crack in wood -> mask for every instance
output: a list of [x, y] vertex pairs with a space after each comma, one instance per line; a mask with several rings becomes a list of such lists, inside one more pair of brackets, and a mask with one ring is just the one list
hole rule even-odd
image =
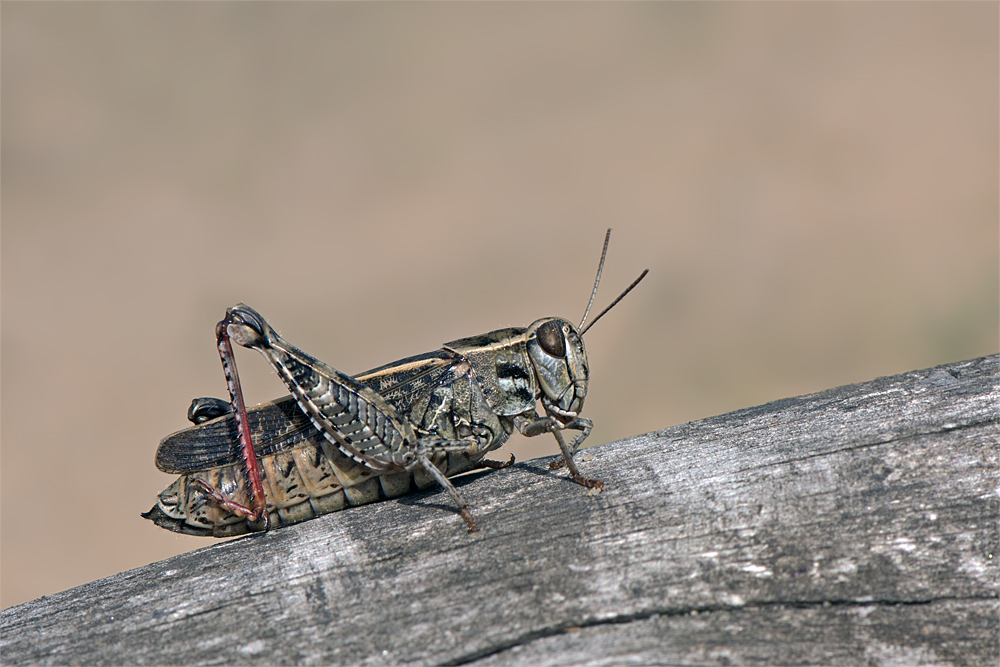
[[734, 613], [753, 612], [770, 609], [860, 608], [879, 607], [929, 606], [938, 603], [953, 602], [998, 601], [998, 596], [942, 596], [918, 600], [900, 600], [882, 599], [870, 601], [838, 599], [815, 601], [785, 601], [777, 600], [753, 602], [738, 606], [728, 605], [706, 605], [673, 609], [667, 608], [649, 610], [607, 618], [587, 620], [575, 623], [565, 622], [523, 634], [504, 642], [437, 664], [443, 667], [455, 667], [474, 663], [531, 643], [570, 632], [615, 625], [622, 625], [661, 618], [673, 618], [718, 613]]

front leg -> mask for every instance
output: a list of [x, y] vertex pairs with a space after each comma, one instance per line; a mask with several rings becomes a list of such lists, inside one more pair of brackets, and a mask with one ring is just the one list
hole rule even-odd
[[[564, 462], [574, 481], [589, 489], [592, 488], [603, 489], [604, 484], [599, 480], [587, 478], [581, 475], [573, 457], [582, 442], [586, 439], [593, 427], [593, 423], [588, 419], [577, 417], [565, 425], [552, 416], [538, 417], [537, 413], [533, 413], [534, 420], [521, 415], [514, 418], [514, 424], [518, 431], [527, 437], [533, 437], [550, 431], [555, 437], [563, 455], [562, 460], [558, 459], [551, 464], [550, 468], [559, 468]], [[566, 429], [578, 430], [582, 432], [568, 446], [562, 436], [561, 431]]]

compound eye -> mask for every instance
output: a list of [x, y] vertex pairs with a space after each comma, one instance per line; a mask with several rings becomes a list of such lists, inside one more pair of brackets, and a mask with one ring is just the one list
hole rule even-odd
[[547, 353], [552, 356], [561, 358], [566, 356], [566, 342], [560, 324], [556, 321], [550, 321], [541, 325], [537, 330], [537, 339], [541, 348]]

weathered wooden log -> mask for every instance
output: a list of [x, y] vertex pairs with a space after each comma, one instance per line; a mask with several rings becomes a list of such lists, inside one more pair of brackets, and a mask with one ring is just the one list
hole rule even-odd
[[1000, 660], [998, 445], [1000, 438], [1000, 357], [995, 355], [774, 402], [597, 447], [583, 453], [583, 471], [608, 483], [604, 492], [593, 496], [537, 460], [459, 480], [482, 531], [469, 535], [444, 493], [426, 493], [335, 513], [291, 527], [221, 543], [5, 610], [0, 617], [0, 654], [4, 663], [157, 664], [251, 663], [276, 664], [721, 664], [998, 664]]

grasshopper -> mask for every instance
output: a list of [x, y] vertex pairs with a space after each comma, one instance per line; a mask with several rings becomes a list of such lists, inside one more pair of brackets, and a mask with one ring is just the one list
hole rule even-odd
[[[326, 513], [438, 485], [447, 491], [472, 533], [478, 528], [468, 506], [448, 477], [479, 468], [504, 468], [514, 463], [485, 460], [486, 454], [503, 446], [515, 428], [527, 438], [552, 432], [563, 455], [551, 467], [565, 466], [574, 480], [585, 487], [600, 490], [604, 483], [582, 476], [572, 457], [592, 430], [593, 422], [580, 416], [589, 383], [589, 367], [582, 335], [645, 277], [647, 270], [584, 329], [598, 287], [610, 239], [608, 229], [591, 297], [579, 327], [557, 316], [539, 319], [526, 328], [508, 328], [450, 342], [435, 352], [417, 355], [353, 376], [338, 371], [283, 340], [256, 311], [242, 303], [228, 309], [216, 328], [217, 344], [231, 399], [194, 399], [187, 416], [195, 425], [163, 438], [155, 455], [158, 469], [181, 476], [159, 495], [157, 504], [142, 516], [169, 530], [196, 535], [225, 537], [292, 524]], [[246, 409], [231, 343], [260, 351], [289, 389], [292, 395]], [[569, 445], [561, 435], [564, 430], [579, 431]]]

